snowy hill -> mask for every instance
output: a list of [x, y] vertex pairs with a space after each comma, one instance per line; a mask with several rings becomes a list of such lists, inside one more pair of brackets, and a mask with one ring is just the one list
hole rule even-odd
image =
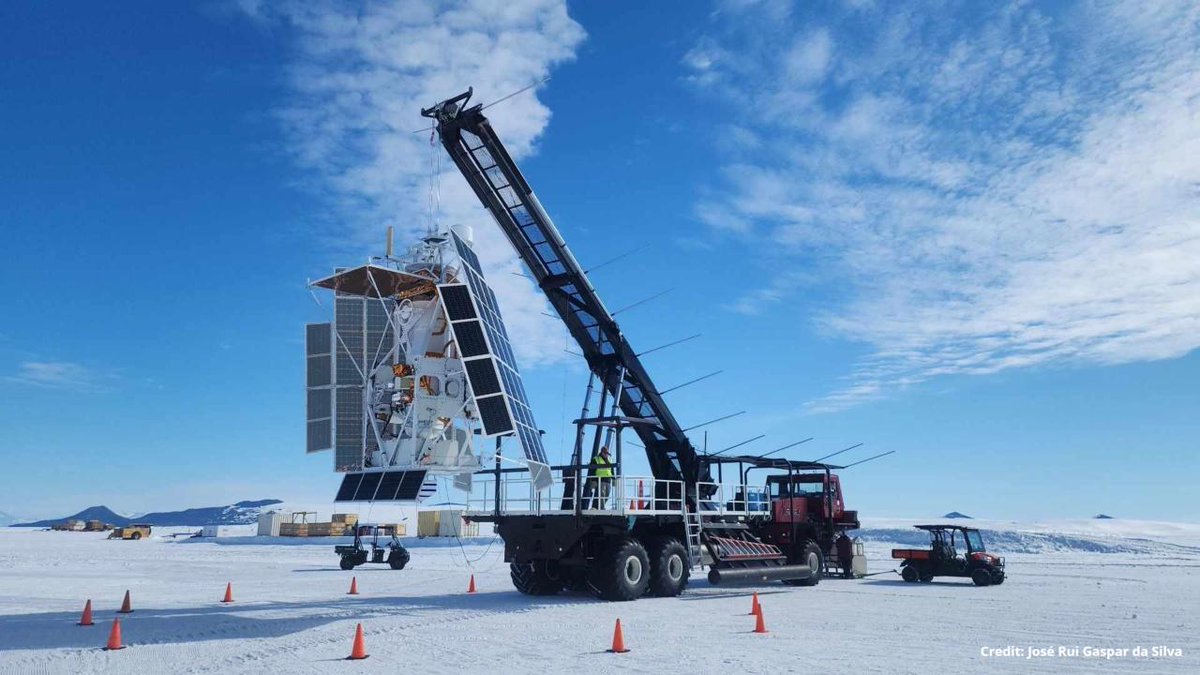
[[[136, 517], [136, 522], [162, 526], [199, 526], [212, 524], [227, 525], [251, 524], [257, 522], [258, 515], [266, 507], [283, 503], [275, 498], [266, 500], [244, 501], [229, 505], [197, 508], [168, 512], [156, 512], [148, 513]], [[20, 527], [49, 527], [54, 524], [70, 520], [99, 520], [117, 526], [129, 525], [133, 518], [115, 513], [105, 506], [93, 506], [73, 515], [55, 519], [50, 519], [14, 525]]]

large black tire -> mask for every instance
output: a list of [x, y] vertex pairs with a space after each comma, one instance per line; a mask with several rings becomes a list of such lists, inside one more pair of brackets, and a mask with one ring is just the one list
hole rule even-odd
[[910, 583], [914, 583], [918, 581], [921, 576], [915, 566], [909, 565], [904, 565], [901, 570], [901, 576], [904, 581]]
[[139, 540], [142, 538], [142, 534], [139, 532], [133, 532], [130, 538], [133, 540]]
[[388, 556], [388, 565], [394, 570], [402, 570], [410, 560], [410, 555], [408, 551], [402, 547], [397, 549], [393, 549]]
[[974, 570], [971, 577], [976, 586], [989, 586], [992, 582], [992, 576], [989, 570], [981, 568]]
[[636, 600], [646, 593], [650, 579], [650, 565], [648, 556], [644, 547], [638, 540], [631, 537], [621, 537], [613, 539], [595, 559], [591, 561], [588, 572], [588, 588], [596, 597], [610, 601], [627, 601]]
[[934, 573], [930, 570], [921, 570], [919, 577], [919, 581], [922, 583], [931, 583], [934, 578]]
[[677, 538], [665, 536], [652, 539], [647, 542], [647, 553], [650, 565], [650, 577], [648, 593], [661, 597], [676, 597], [686, 588], [690, 574], [690, 567], [687, 550]]
[[1003, 583], [1005, 579], [1005, 573], [997, 571], [992, 571], [992, 585], [999, 585]]
[[542, 560], [536, 560], [528, 563], [510, 563], [510, 577], [515, 588], [520, 592], [527, 595], [542, 596], [556, 595], [562, 590], [565, 584], [565, 579], [558, 561]]
[[808, 564], [813, 573], [806, 579], [794, 579], [784, 580], [783, 584], [809, 587], [818, 585], [824, 573], [824, 558], [820, 546], [810, 540], [804, 547], [800, 555], [789, 561], [789, 564]]
[[348, 571], [353, 569], [356, 565], [350, 558], [343, 556], [340, 560], [339, 564], [341, 569]]

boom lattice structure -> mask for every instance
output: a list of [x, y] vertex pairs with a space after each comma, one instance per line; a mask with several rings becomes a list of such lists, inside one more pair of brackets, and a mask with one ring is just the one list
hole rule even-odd
[[658, 392], [637, 355], [598, 295], [482, 111], [482, 105], [465, 108], [470, 91], [422, 111], [422, 115], [434, 119], [443, 145], [475, 193], [490, 212], [581, 349], [588, 366], [607, 391], [617, 394], [620, 411], [626, 416], [651, 421], [634, 427], [645, 447], [651, 470], [656, 478], [694, 482], [700, 477], [696, 450]]

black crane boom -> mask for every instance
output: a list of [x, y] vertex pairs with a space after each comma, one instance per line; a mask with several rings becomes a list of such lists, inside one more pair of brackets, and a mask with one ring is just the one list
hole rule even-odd
[[423, 116], [434, 119], [442, 144], [483, 205], [488, 209], [581, 349], [589, 368], [610, 392], [619, 392], [619, 407], [625, 416], [643, 418], [654, 423], [633, 425], [645, 447], [652, 474], [659, 479], [697, 481], [701, 470], [696, 451], [648, 375], [636, 352], [632, 349], [530, 187], [482, 112], [483, 105], [465, 107], [473, 91], [468, 91], [422, 111]]

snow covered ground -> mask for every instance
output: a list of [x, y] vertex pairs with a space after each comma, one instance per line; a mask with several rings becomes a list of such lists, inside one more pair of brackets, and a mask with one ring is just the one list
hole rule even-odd
[[[700, 579], [680, 598], [605, 604], [580, 595], [530, 599], [512, 590], [499, 541], [409, 540], [413, 561], [403, 572], [369, 564], [350, 573], [338, 570], [330, 541], [232, 539], [171, 541], [159, 528], [148, 542], [106, 541], [103, 534], [0, 529], [0, 673], [112, 673], [543, 672], [799, 672], [1038, 672], [1200, 673], [1200, 525], [1115, 521], [1029, 523], [969, 522], [987, 529], [992, 550], [1007, 556], [1010, 578], [1002, 587], [975, 588], [965, 579], [908, 585], [891, 573], [856, 581], [826, 580], [814, 589], [758, 586], [769, 635], [752, 634], [749, 588], [715, 588]], [[889, 570], [892, 541], [909, 544], [911, 520], [871, 520], [862, 534], [875, 572]], [[135, 612], [122, 620], [125, 651], [102, 652], [114, 612], [129, 588]], [[1086, 657], [1085, 648], [1132, 649], [1182, 649], [1182, 655]], [[369, 660], [346, 662], [356, 622], [364, 624]], [[606, 654], [617, 617], [623, 621], [629, 654]], [[983, 656], [981, 649], [1051, 649], [1055, 656]], [[74, 625], [87, 598], [94, 600], [96, 626], [85, 628]], [[220, 604], [226, 582], [232, 582], [236, 603]], [[346, 596], [351, 574], [357, 576], [361, 595]], [[476, 595], [464, 593], [472, 571], [480, 589]], [[1078, 656], [1058, 655], [1058, 648], [1079, 648]]]

